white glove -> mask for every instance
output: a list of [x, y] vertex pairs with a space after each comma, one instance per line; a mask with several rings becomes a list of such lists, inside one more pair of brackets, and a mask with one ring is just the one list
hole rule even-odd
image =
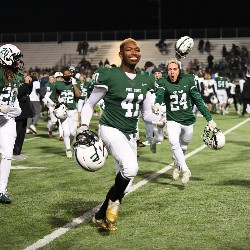
[[77, 129], [77, 134], [82, 133], [84, 131], [89, 130], [88, 126], [84, 124], [82, 126]]
[[5, 114], [9, 112], [11, 107], [8, 105], [3, 105], [5, 104], [1, 105], [0, 106], [0, 112], [4, 113]]
[[152, 109], [154, 110], [152, 111], [156, 114], [160, 113], [161, 109], [161, 105], [159, 103], [155, 103]]
[[65, 99], [63, 98], [59, 98], [58, 101], [60, 103], [65, 103]]
[[157, 122], [153, 121], [152, 124], [158, 126], [156, 127], [163, 128], [166, 124], [166, 118], [164, 117], [159, 121]]
[[211, 131], [215, 130], [213, 129], [216, 128], [217, 124], [212, 120], [208, 122], [208, 125]]
[[76, 85], [77, 83], [76, 79], [72, 77], [72, 85]]

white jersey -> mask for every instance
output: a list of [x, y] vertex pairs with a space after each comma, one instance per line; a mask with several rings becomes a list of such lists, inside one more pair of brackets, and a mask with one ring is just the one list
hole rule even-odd
[[207, 97], [212, 94], [214, 94], [214, 90], [213, 88], [215, 81], [212, 79], [208, 80], [204, 80], [203, 83], [204, 89], [204, 93], [203, 95]]

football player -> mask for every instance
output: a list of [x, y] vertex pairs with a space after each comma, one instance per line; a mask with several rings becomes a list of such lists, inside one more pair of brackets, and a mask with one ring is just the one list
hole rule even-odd
[[48, 132], [48, 137], [51, 138], [52, 136], [52, 132], [54, 125], [55, 127], [57, 123], [58, 124], [59, 136], [60, 134], [59, 140], [61, 141], [65, 140], [63, 138], [63, 133], [61, 123], [59, 119], [55, 116], [53, 112], [55, 108], [56, 104], [56, 89], [55, 85], [57, 81], [63, 81], [63, 77], [62, 79], [63, 73], [61, 72], [55, 72], [54, 77], [53, 75], [49, 77], [49, 81], [46, 84], [46, 93], [43, 100], [48, 108], [48, 112], [50, 119], [49, 119], [47, 124]]
[[212, 119], [211, 113], [206, 106], [199, 92], [195, 83], [195, 76], [190, 74], [182, 74], [180, 64], [176, 58], [172, 58], [166, 62], [167, 72], [168, 72], [167, 76], [159, 79], [157, 84], [159, 85], [156, 99], [156, 103], [165, 103], [166, 107], [166, 113], [168, 137], [173, 155], [174, 163], [173, 180], [177, 180], [181, 172], [183, 173], [182, 180], [182, 184], [188, 184], [191, 173], [186, 163], [184, 155], [187, 149], [188, 145], [192, 138], [193, 132], [193, 125], [196, 120], [196, 118], [192, 111], [193, 104], [195, 104], [200, 112], [206, 119], [209, 125], [210, 129], [214, 129], [216, 127], [216, 123]]
[[141, 110], [143, 119], [149, 122], [161, 122], [164, 126], [164, 121], [162, 116], [154, 114], [151, 107], [152, 97], [151, 91], [155, 90], [155, 78], [153, 74], [135, 69], [141, 58], [141, 53], [140, 48], [134, 39], [128, 38], [123, 41], [120, 45], [119, 56], [121, 60], [121, 66], [108, 68], [109, 67], [100, 68], [94, 73], [93, 78], [94, 88], [90, 96], [84, 105], [81, 114], [82, 125], [79, 129], [79, 132], [88, 130], [89, 124], [93, 114], [95, 106], [102, 98], [104, 100], [105, 106], [99, 122], [99, 134], [110, 154], [114, 157], [116, 177], [114, 183], [110, 188], [102, 205], [97, 213], [93, 216], [93, 221], [97, 226], [109, 231], [113, 231], [117, 229], [113, 223], [117, 222], [119, 208], [124, 196], [129, 190], [132, 184], [132, 181], [137, 174], [138, 170], [137, 153], [137, 140], [136, 136], [138, 117]]
[[63, 75], [63, 81], [56, 81], [55, 84], [55, 95], [56, 101], [51, 100], [48, 96], [48, 102], [52, 104], [52, 106], [56, 106], [57, 102], [66, 104], [68, 110], [66, 119], [60, 119], [61, 124], [63, 132], [64, 143], [66, 148], [66, 157], [70, 159], [72, 158], [71, 144], [72, 144], [76, 135], [77, 128], [78, 124], [78, 117], [76, 103], [77, 98], [79, 98], [81, 94], [81, 92], [78, 87], [75, 78], [73, 78], [71, 72], [68, 70], [64, 70]]
[[220, 108], [220, 112], [222, 115], [226, 114], [226, 105], [228, 101], [228, 95], [226, 90], [228, 83], [228, 78], [223, 76], [221, 72], [217, 73], [214, 78], [215, 83], [214, 84], [217, 97], [219, 102]]
[[[89, 96], [92, 90], [92, 82], [91, 80], [87, 81], [87, 79], [85, 75], [83, 74], [79, 74], [79, 80], [78, 80], [81, 92], [81, 96], [78, 98], [77, 102], [78, 120], [80, 123], [81, 121], [81, 111], [84, 104], [86, 100]], [[75, 77], [78, 79], [77, 76]]]
[[[7, 185], [11, 167], [11, 163], [13, 155], [13, 150], [15, 142], [16, 136], [16, 125], [15, 118], [21, 114], [21, 109], [17, 97], [19, 84], [21, 84], [20, 79], [18, 76], [19, 73], [23, 68], [24, 63], [21, 59], [23, 56], [21, 52], [15, 45], [9, 44], [5, 44], [0, 47], [0, 152], [2, 156], [0, 163], [0, 203], [6, 204], [10, 204], [11, 201], [7, 193]], [[29, 84], [32, 80], [30, 76], [26, 76], [23, 80], [25, 83]]]

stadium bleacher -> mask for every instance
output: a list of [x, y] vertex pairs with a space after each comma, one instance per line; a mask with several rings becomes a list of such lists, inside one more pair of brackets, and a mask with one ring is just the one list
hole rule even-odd
[[[71, 64], [77, 65], [83, 57], [94, 65], [98, 66], [100, 60], [105, 61], [107, 58], [111, 64], [120, 65], [120, 59], [118, 55], [120, 41], [99, 41], [93, 42], [92, 40], [89, 44], [89, 53], [85, 56], [81, 55], [80, 56], [76, 50], [78, 42], [64, 42], [59, 44], [56, 42], [42, 42], [24, 43], [26, 42], [14, 43], [21, 50], [24, 55], [25, 68], [28, 69], [32, 67], [33, 69], [37, 67], [41, 69], [46, 68], [51, 68], [55, 67], [60, 69]], [[138, 40], [141, 49], [142, 55], [141, 61], [138, 63], [138, 67], [142, 68], [146, 61], [152, 61], [155, 65], [159, 65], [163, 61], [165, 62], [167, 58], [174, 57], [174, 45], [176, 40], [172, 39], [166, 40], [168, 50], [168, 54], [161, 54], [157, 46], [158, 40], [156, 39], [149, 40]], [[250, 38], [234, 38], [232, 39], [209, 39], [211, 46], [211, 53], [214, 57], [214, 61], [218, 61], [222, 59], [222, 49], [224, 43], [228, 51], [232, 48], [233, 43], [240, 47], [244, 46], [250, 51]], [[198, 45], [199, 39], [194, 39], [194, 47], [192, 51], [188, 56], [188, 57], [182, 60], [183, 69], [186, 69], [190, 60], [197, 58], [201, 65], [206, 65], [208, 53], [207, 52], [201, 53], [198, 50]], [[99, 48], [96, 50], [91, 50], [91, 48]]]

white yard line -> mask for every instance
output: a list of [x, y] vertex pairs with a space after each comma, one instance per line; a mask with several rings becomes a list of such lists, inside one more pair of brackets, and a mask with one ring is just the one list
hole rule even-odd
[[20, 166], [11, 166], [11, 170], [16, 170], [31, 169], [48, 169], [45, 167], [34, 167]]
[[[33, 244], [24, 249], [25, 250], [35, 250], [40, 248], [48, 244], [57, 238], [61, 236], [71, 229], [77, 226], [82, 223], [86, 220], [89, 220], [93, 214], [97, 211], [101, 204], [91, 210], [85, 213], [81, 216], [75, 219], [71, 222], [65, 225], [54, 231], [50, 234], [45, 236], [44, 237]], [[171, 164], [158, 171], [147, 178], [143, 180], [132, 186], [132, 187], [129, 193], [133, 192], [139, 188], [146, 184], [150, 181], [156, 178], [167, 171], [171, 169], [173, 163], [171, 163]], [[249, 121], [250, 121], [250, 117], [242, 122], [223, 133], [226, 135], [244, 124]], [[196, 149], [185, 156], [186, 159], [194, 155], [200, 151], [207, 147], [207, 146], [203, 145], [202, 146]]]

